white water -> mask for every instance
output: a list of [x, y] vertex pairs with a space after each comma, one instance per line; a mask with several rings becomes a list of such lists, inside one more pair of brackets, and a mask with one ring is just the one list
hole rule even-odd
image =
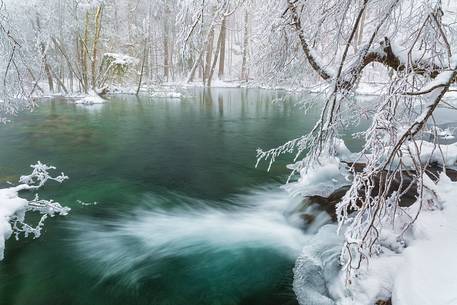
[[[163, 261], [179, 258], [206, 259], [204, 265], [199, 261], [199, 268], [206, 268], [210, 265], [222, 271], [224, 265], [233, 265], [248, 252], [257, 251], [259, 255], [267, 251], [274, 252], [278, 256], [294, 261], [309, 237], [305, 232], [314, 233], [318, 227], [329, 221], [327, 214], [310, 208], [305, 212], [316, 217], [313, 225], [305, 228], [297, 209], [299, 201], [290, 199], [286, 192], [275, 187], [257, 190], [245, 195], [240, 195], [222, 202], [209, 202], [172, 194], [164, 196], [151, 195], [145, 201], [144, 208], [138, 209], [134, 214], [109, 221], [84, 220], [75, 223], [75, 228], [79, 231], [77, 243], [78, 250], [104, 278], [112, 276], [120, 276], [129, 284], [134, 284], [141, 279], [159, 276], [159, 270]], [[227, 263], [227, 256], [231, 256], [231, 262]], [[186, 268], [197, 268], [197, 266], [189, 266]]]

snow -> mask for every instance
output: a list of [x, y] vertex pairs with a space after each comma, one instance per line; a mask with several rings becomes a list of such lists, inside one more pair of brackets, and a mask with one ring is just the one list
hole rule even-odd
[[[41, 187], [49, 180], [53, 180], [60, 183], [69, 178], [63, 174], [55, 177], [50, 176], [48, 170], [54, 170], [55, 167], [46, 165], [38, 161], [37, 164], [31, 165], [33, 169], [33, 174], [21, 176], [19, 180], [20, 184], [16, 186], [2, 189], [0, 189], [0, 261], [4, 259], [5, 241], [10, 238], [13, 233], [18, 237], [19, 233], [24, 233], [25, 237], [31, 234], [36, 238], [40, 236], [44, 221], [48, 216], [52, 217], [57, 214], [63, 215], [67, 215], [70, 209], [66, 207], [62, 207], [59, 203], [51, 200], [40, 200], [37, 194], [31, 201], [19, 197], [19, 192], [23, 190], [35, 190]], [[32, 227], [24, 223], [26, 211], [36, 211], [43, 215], [36, 227]]]
[[239, 81], [231, 81], [217, 80], [217, 79], [211, 81], [211, 87], [220, 88], [237, 88], [241, 87], [241, 85]]
[[103, 57], [105, 58], [109, 58], [111, 60], [110, 64], [114, 65], [131, 66], [139, 63], [139, 59], [124, 54], [116, 53], [104, 53]]
[[412, 232], [414, 239], [403, 253], [404, 260], [397, 271], [392, 298], [394, 305], [444, 305], [457, 304], [457, 264], [455, 260], [457, 252], [457, 183], [452, 181], [445, 175], [441, 173], [440, 179], [435, 189], [439, 194], [443, 204], [443, 209], [420, 214]]
[[342, 240], [335, 234], [336, 230], [336, 225], [329, 224], [322, 227], [319, 232], [308, 240], [296, 262], [295, 266], [293, 270], [294, 274], [293, 288], [298, 300], [299, 304], [308, 305], [335, 305], [331, 293], [332, 287], [326, 284], [333, 278], [337, 276], [339, 268], [338, 260], [340, 253], [342, 244]]
[[387, 93], [386, 83], [370, 82], [360, 82], [357, 87], [356, 90], [357, 95], [379, 96]]
[[[442, 172], [437, 184], [426, 178], [425, 185], [439, 195], [439, 206], [428, 205], [426, 199], [422, 206], [417, 202], [412, 206], [403, 210], [413, 217], [421, 207], [421, 212], [415, 222], [401, 235], [410, 219], [406, 214], [399, 212], [394, 227], [384, 227], [380, 234], [380, 247], [369, 260], [363, 263], [350, 285], [346, 285], [346, 274], [339, 263], [342, 239], [337, 236], [335, 225], [326, 225], [313, 237], [308, 240], [296, 262], [294, 270], [294, 290], [301, 305], [373, 305], [376, 301], [392, 299], [392, 305], [457, 305], [457, 264], [455, 260], [457, 249], [457, 190], [457, 182], [453, 182]], [[331, 177], [338, 172], [336, 163], [329, 161], [323, 172], [315, 171], [315, 178], [307, 178], [309, 182], [321, 183], [317, 178]]]
[[341, 163], [338, 158], [330, 157], [320, 158], [320, 165], [313, 166], [309, 168], [304, 168], [300, 170], [300, 177], [297, 182], [293, 182], [285, 185], [284, 188], [293, 196], [306, 196], [317, 195], [325, 197], [328, 197], [332, 192], [341, 187], [350, 183], [346, 178], [348, 174], [345, 168]]
[[447, 92], [443, 98], [446, 102], [451, 104], [455, 106], [457, 105], [457, 86], [451, 86], [449, 91]]
[[88, 105], [101, 104], [106, 103], [106, 100], [101, 97], [96, 93], [93, 91], [91, 91], [88, 95], [74, 102], [76, 104], [84, 105]]
[[391, 40], [390, 43], [391, 49], [395, 56], [399, 59], [402, 64], [406, 64], [411, 61], [413, 62], [418, 61], [422, 59], [424, 55], [424, 51], [417, 48], [417, 47], [412, 49], [408, 46], [404, 46], [400, 41], [395, 40]]
[[429, 82], [424, 86], [417, 92], [415, 92], [415, 94], [419, 94], [431, 92], [432, 90], [437, 89], [446, 85], [449, 83], [454, 75], [455, 71], [457, 68], [457, 55], [454, 55], [450, 60], [450, 64], [451, 68], [447, 70], [445, 70], [438, 74], [434, 79]]
[[451, 140], [455, 139], [454, 132], [455, 128], [441, 128], [434, 126], [436, 127], [432, 128], [432, 132], [430, 132], [430, 135], [434, 135], [436, 132], [436, 134], [440, 139], [447, 140]]
[[[432, 187], [439, 194], [442, 204], [442, 209], [428, 209], [424, 207], [418, 218], [405, 235], [405, 249], [401, 246], [394, 248], [392, 244], [398, 243], [392, 231], [382, 233], [386, 239], [380, 255], [371, 258], [368, 265], [364, 265], [350, 287], [349, 293], [343, 296], [343, 274], [339, 277], [333, 285], [339, 287], [339, 291], [334, 291], [333, 297], [338, 300], [337, 305], [372, 305], [376, 300], [392, 298], [392, 305], [446, 305], [457, 304], [457, 264], [454, 259], [457, 252], [457, 205], [455, 199], [457, 195], [457, 182], [453, 182], [442, 172], [439, 182]], [[418, 202], [407, 211], [413, 216], [417, 211]]]
[[[450, 144], [446, 145], [442, 144], [438, 147], [433, 143], [425, 141], [417, 141], [418, 147], [420, 147], [420, 156], [421, 160], [425, 161], [429, 160], [433, 163], [436, 163], [450, 167], [457, 165], [457, 143]], [[409, 151], [415, 152], [415, 146], [413, 143], [409, 142], [406, 147], [402, 148], [403, 155], [402, 160], [406, 166], [414, 167], [413, 159], [409, 156]]]
[[168, 91], [154, 91], [149, 93], [149, 94], [151, 97], [162, 98], [171, 98], [178, 99], [182, 97], [182, 94], [178, 92]]
[[[232, 81], [215, 79], [211, 81], [210, 87], [215, 88], [238, 88], [242, 87], [242, 82], [238, 80], [234, 80]], [[188, 81], [174, 82], [169, 82], [168, 85], [171, 85], [185, 88], [186, 87], [207, 87], [206, 82], [205, 84], [200, 80], [201, 81], [186, 82]]]
[[324, 72], [328, 75], [334, 78], [336, 77], [337, 73], [335, 69], [328, 64], [325, 63], [325, 62], [319, 54], [320, 53], [316, 52], [313, 48], [310, 48], [309, 51], [310, 56], [311, 56], [318, 65], [320, 67], [322, 67]]
[[13, 232], [10, 222], [10, 218], [15, 215], [23, 214], [28, 203], [29, 202], [25, 199], [18, 197], [19, 186], [8, 188], [0, 189], [0, 260], [3, 260], [4, 257], [5, 243], [8, 238], [10, 238]]

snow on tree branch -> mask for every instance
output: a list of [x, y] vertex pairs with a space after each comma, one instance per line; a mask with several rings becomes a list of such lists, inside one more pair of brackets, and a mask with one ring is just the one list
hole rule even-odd
[[[266, 150], [258, 149], [258, 161], [269, 160], [271, 165], [280, 154], [291, 153], [295, 155], [290, 178], [297, 173], [301, 176], [298, 180], [309, 180], [312, 173], [319, 172], [316, 168], [326, 166], [321, 161], [348, 155], [342, 152], [339, 137], [343, 130], [364, 113], [369, 113], [372, 119], [371, 125], [363, 134], [366, 143], [361, 151], [350, 157], [350, 164], [357, 162], [363, 163], [363, 170], [356, 171], [353, 166], [349, 166], [352, 176], [352, 185], [336, 208], [340, 231], [345, 240], [341, 255], [341, 261], [347, 273], [348, 284], [354, 277], [363, 263], [379, 252], [379, 243], [386, 227], [398, 225], [403, 228], [395, 232], [400, 243], [404, 233], [417, 218], [422, 208], [432, 208], [437, 206], [437, 198], [428, 183], [431, 163], [448, 165], [453, 156], [445, 156], [442, 152], [448, 149], [438, 145], [437, 129], [434, 125], [433, 114], [457, 77], [457, 62], [451, 47], [457, 42], [456, 32], [448, 30], [449, 22], [440, 3], [424, 0], [414, 4], [399, 0], [385, 1], [381, 6], [374, 1], [351, 2], [315, 1], [288, 1], [284, 16], [288, 15], [308, 64], [329, 86], [330, 90], [323, 94], [324, 102], [319, 118], [310, 132], [277, 148]], [[354, 97], [356, 88], [364, 70], [374, 63], [380, 64], [391, 74], [386, 94], [380, 95], [373, 104], [360, 103]], [[411, 188], [417, 192], [419, 209], [412, 213], [399, 206], [403, 197]], [[321, 33], [314, 36], [310, 35], [314, 27], [327, 28], [339, 34], [333, 40]], [[333, 59], [329, 61], [336, 69], [331, 68], [319, 58], [329, 56], [333, 51]], [[420, 136], [425, 133], [434, 135], [433, 142], [424, 142]], [[361, 31], [363, 26], [363, 35], [354, 34]], [[318, 49], [323, 55], [315, 55]], [[438, 163], [440, 155], [444, 161]], [[294, 185], [294, 192], [300, 192]], [[396, 223], [397, 217], [403, 220]]]
[[[53, 217], [56, 215], [67, 215], [70, 210], [68, 207], [63, 207], [60, 203], [50, 200], [40, 199], [37, 193], [32, 201], [19, 197], [19, 192], [25, 190], [35, 190], [43, 186], [49, 179], [60, 183], [69, 178], [62, 173], [56, 177], [50, 175], [49, 170], [54, 170], [55, 167], [44, 164], [39, 161], [36, 164], [30, 166], [34, 169], [30, 175], [21, 176], [19, 181], [21, 184], [8, 188], [0, 189], [0, 260], [4, 259], [5, 242], [13, 233], [17, 239], [22, 234], [27, 238], [30, 234], [35, 238], [40, 237], [45, 220], [49, 217]], [[26, 223], [26, 214], [29, 212], [37, 212], [42, 215], [38, 223], [34, 226]]]

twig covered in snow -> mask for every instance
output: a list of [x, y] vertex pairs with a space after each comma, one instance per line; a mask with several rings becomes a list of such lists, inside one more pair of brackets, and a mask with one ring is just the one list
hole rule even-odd
[[[409, 217], [403, 232], [415, 221], [424, 206], [436, 206], [437, 200], [427, 185], [427, 170], [431, 162], [437, 162], [441, 156], [443, 166], [454, 162], [453, 156], [445, 156], [444, 149], [438, 145], [438, 130], [434, 127], [433, 114], [457, 77], [457, 62], [452, 47], [457, 40], [456, 32], [448, 30], [450, 22], [443, 14], [443, 3], [424, 0], [411, 6], [409, 2], [398, 0], [384, 1], [382, 5], [373, 1], [354, 3], [350, 1], [299, 1], [289, 1], [283, 16], [292, 25], [309, 66], [329, 85], [320, 116], [312, 130], [307, 134], [271, 150], [258, 150], [258, 161], [266, 159], [273, 163], [280, 154], [295, 153], [294, 164], [289, 166], [292, 176], [297, 172], [300, 176], [299, 180], [309, 180], [309, 174], [320, 173], [316, 168], [329, 166], [321, 160], [329, 160], [341, 154], [338, 138], [342, 130], [351, 125], [351, 120], [366, 114], [373, 119], [371, 125], [363, 134], [366, 144], [354, 159], [365, 163], [364, 171], [353, 171], [352, 185], [337, 207], [339, 230], [345, 238], [341, 259], [349, 284], [358, 272], [362, 264], [379, 251], [379, 239], [384, 228], [394, 225], [398, 213], [407, 214], [399, 205], [401, 198], [412, 188], [416, 189], [420, 208]], [[373, 104], [360, 104], [352, 98], [363, 71], [372, 63], [382, 64], [391, 74], [387, 92], [381, 94]], [[325, 32], [311, 36], [314, 27], [329, 29], [336, 38], [332, 41]], [[334, 59], [325, 64], [316, 53], [318, 49], [324, 54], [335, 53]], [[421, 133], [434, 133], [433, 143], [423, 142]], [[309, 13], [320, 11], [321, 15]], [[399, 233], [398, 240], [403, 238]]]
[[[35, 238], [40, 237], [45, 220], [49, 217], [53, 217], [56, 215], [67, 215], [70, 210], [68, 207], [63, 207], [60, 203], [50, 200], [40, 199], [37, 193], [33, 199], [29, 200], [19, 197], [19, 192], [25, 190], [36, 190], [43, 186], [47, 181], [52, 180], [60, 183], [69, 178], [62, 173], [57, 176], [51, 176], [48, 170], [54, 170], [55, 167], [44, 164], [39, 161], [35, 164], [30, 166], [33, 168], [32, 174], [21, 176], [19, 180], [20, 184], [16, 186], [8, 188], [0, 189], [0, 260], [4, 259], [5, 242], [13, 233], [17, 239], [22, 234], [27, 238], [30, 234]], [[28, 212], [37, 212], [42, 215], [38, 223], [34, 226], [26, 223], [25, 219]]]

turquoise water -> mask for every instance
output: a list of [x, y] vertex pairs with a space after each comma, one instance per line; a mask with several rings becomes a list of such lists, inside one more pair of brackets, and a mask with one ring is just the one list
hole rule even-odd
[[[214, 89], [210, 92], [197, 89], [185, 91], [183, 99], [165, 99], [125, 96], [112, 97], [110, 102], [104, 105], [78, 106], [58, 99], [43, 103], [35, 112], [20, 114], [12, 123], [0, 128], [0, 183], [17, 181], [18, 175], [31, 172], [28, 165], [40, 161], [54, 165], [71, 178], [61, 185], [50, 183], [39, 192], [43, 198], [52, 198], [72, 208], [71, 215], [48, 220], [43, 236], [37, 240], [8, 240], [5, 260], [0, 263], [0, 305], [35, 305], [174, 304], [178, 305], [231, 304], [297, 304], [291, 288], [294, 258], [304, 242], [301, 229], [287, 217], [287, 206], [292, 203], [277, 187], [285, 180], [287, 157], [274, 164], [270, 172], [266, 172], [266, 166], [255, 169], [255, 152], [258, 147], [274, 147], [309, 130], [315, 122], [319, 110], [313, 109], [307, 113], [297, 105], [298, 98], [291, 98], [281, 102], [271, 102], [282, 94], [271, 91], [248, 89]], [[360, 143], [351, 141], [349, 146], [357, 147]], [[82, 205], [79, 201], [92, 203], [97, 205]]]

